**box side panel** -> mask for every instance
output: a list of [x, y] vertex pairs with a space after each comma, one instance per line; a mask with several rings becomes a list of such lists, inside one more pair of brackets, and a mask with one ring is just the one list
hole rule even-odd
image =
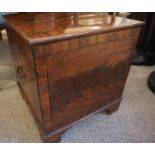
[[17, 33], [10, 29], [7, 29], [8, 38], [10, 47], [11, 53], [13, 60], [18, 84], [20, 88], [21, 92], [23, 96], [31, 107], [32, 113], [33, 111], [35, 115], [40, 124], [42, 124], [42, 115], [39, 98], [37, 85], [35, 71], [33, 55], [30, 47]]

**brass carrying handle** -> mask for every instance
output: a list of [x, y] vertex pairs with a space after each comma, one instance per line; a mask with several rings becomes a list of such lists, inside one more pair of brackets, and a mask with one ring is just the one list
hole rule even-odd
[[19, 79], [21, 80], [25, 78], [25, 74], [21, 66], [19, 66], [16, 68], [16, 72]]

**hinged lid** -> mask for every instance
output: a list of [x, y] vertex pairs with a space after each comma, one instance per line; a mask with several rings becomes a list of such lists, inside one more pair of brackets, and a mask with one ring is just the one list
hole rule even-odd
[[8, 15], [5, 17], [8, 27], [9, 29], [9, 27], [13, 29], [19, 34], [27, 41], [31, 44], [35, 45], [41, 43], [56, 41], [64, 39], [67, 39], [76, 37], [80, 37], [93, 34], [106, 32], [113, 31], [121, 29], [125, 29], [138, 26], [142, 26], [144, 24], [143, 22], [129, 19], [125, 19], [120, 17], [115, 17], [108, 15], [104, 13], [23, 13], [25, 14], [12, 15]]

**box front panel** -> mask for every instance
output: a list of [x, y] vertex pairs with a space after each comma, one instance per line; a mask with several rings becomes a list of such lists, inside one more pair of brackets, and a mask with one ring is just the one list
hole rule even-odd
[[49, 83], [50, 95], [50, 100], [52, 120], [52, 124], [54, 129], [62, 127], [75, 121], [87, 115], [111, 102], [121, 97], [124, 86], [128, 72], [130, 61], [131, 55], [133, 51], [134, 43], [133, 39], [129, 38], [129, 39], [118, 40], [94, 45], [69, 51], [56, 54], [47, 57], [47, 63]]

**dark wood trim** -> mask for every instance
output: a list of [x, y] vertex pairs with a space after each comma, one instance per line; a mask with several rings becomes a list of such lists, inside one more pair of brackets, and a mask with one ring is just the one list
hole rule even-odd
[[125, 27], [119, 28], [121, 27], [111, 29], [103, 30], [99, 30], [94, 32], [90, 32], [84, 33], [81, 35], [80, 36], [78, 35], [66, 36], [68, 37], [64, 36], [60, 38], [54, 37], [49, 38], [51, 37], [49, 37], [47, 40], [46, 38], [44, 39], [32, 40], [31, 38], [28, 42], [29, 44], [35, 46], [35, 45], [44, 44], [51, 42], [60, 41], [64, 41], [68, 39], [72, 39], [82, 37], [90, 37], [88, 36], [102, 33], [116, 32], [114, 31], [124, 30], [130, 28], [135, 28], [145, 25], [142, 23], [139, 24], [131, 25], [127, 27]]
[[48, 81], [47, 64], [46, 55], [45, 55], [41, 57], [37, 57], [37, 59], [35, 54], [37, 50], [39, 54], [38, 48], [36, 47], [37, 48], [33, 48], [34, 57], [35, 69], [37, 77], [36, 77], [37, 79], [39, 95], [40, 99], [40, 103], [42, 108], [42, 112], [44, 125], [44, 132], [47, 133], [52, 129], [52, 124], [50, 107], [49, 92]]

